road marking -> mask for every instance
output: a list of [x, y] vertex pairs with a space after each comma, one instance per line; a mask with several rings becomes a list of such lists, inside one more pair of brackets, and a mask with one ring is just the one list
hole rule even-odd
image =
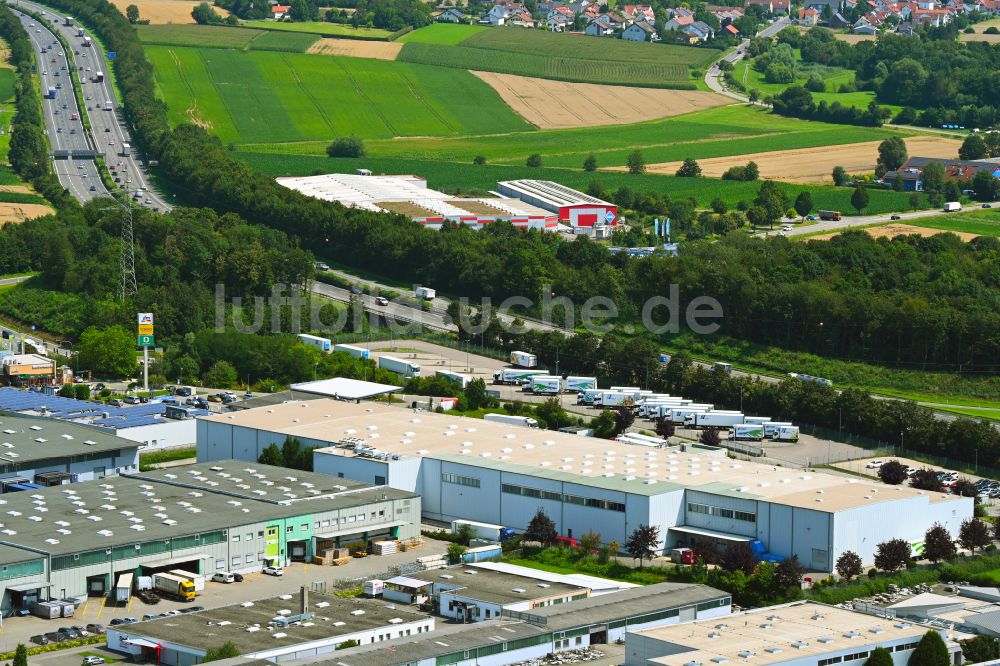
[[102, 613], [103, 613], [107, 599], [107, 595], [105, 595], [102, 599], [101, 605], [98, 612], [97, 618], [100, 619]]
[[81, 617], [85, 616], [89, 607], [89, 605], [90, 601], [88, 597], [88, 601], [84, 603], [82, 608], [81, 611]]

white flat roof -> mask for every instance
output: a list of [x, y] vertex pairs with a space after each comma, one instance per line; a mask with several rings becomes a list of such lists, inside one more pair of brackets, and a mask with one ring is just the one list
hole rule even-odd
[[542, 200], [554, 206], [565, 206], [587, 204], [613, 206], [615, 205], [587, 194], [548, 180], [520, 179], [520, 180], [504, 181], [498, 182], [498, 189], [504, 194], [503, 190], [507, 189]]
[[827, 513], [899, 499], [921, 499], [927, 503], [972, 500], [901, 486], [886, 486], [880, 482], [820, 472], [797, 470], [700, 454], [697, 450], [658, 449], [571, 434], [409, 409], [398, 405], [370, 402], [358, 404], [322, 399], [206, 416], [204, 420], [330, 443], [318, 453], [356, 458], [353, 449], [335, 446], [338, 442], [360, 439], [381, 452], [408, 458], [431, 457], [486, 468], [506, 468], [512, 471], [643, 495], [658, 495], [686, 488], [738, 498], [767, 500]]
[[401, 390], [401, 387], [347, 378], [337, 377], [290, 385], [291, 390], [301, 392], [314, 394], [342, 400], [360, 400]]

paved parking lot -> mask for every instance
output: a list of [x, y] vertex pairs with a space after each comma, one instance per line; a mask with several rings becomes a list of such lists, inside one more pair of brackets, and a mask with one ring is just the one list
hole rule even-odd
[[[129, 616], [141, 619], [144, 614], [156, 614], [195, 605], [211, 608], [297, 591], [301, 586], [311, 587], [314, 582], [324, 582], [331, 587], [343, 579], [368, 578], [384, 572], [391, 567], [414, 562], [416, 558], [446, 552], [448, 542], [425, 539], [425, 543], [417, 549], [385, 556], [373, 556], [354, 560], [343, 566], [322, 566], [294, 563], [284, 569], [284, 577], [273, 577], [258, 573], [245, 574], [245, 582], [228, 584], [208, 582], [192, 604], [165, 598], [155, 605], [147, 605], [135, 597], [126, 605], [120, 607], [106, 602], [106, 598], [92, 597], [78, 609], [75, 617], [58, 620], [47, 620], [35, 617], [5, 618], [0, 636], [0, 652], [13, 651], [19, 642], [29, 644], [30, 637], [37, 634], [55, 631], [60, 627], [98, 623], [108, 626], [112, 619]], [[78, 666], [81, 660], [77, 657], [73, 666]]]

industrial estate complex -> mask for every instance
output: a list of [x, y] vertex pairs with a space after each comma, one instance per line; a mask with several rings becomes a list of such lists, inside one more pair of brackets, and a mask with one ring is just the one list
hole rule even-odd
[[266, 446], [294, 436], [305, 447], [314, 447], [314, 471], [420, 494], [423, 517], [438, 520], [466, 519], [507, 526], [522, 531], [538, 509], [543, 509], [563, 536], [577, 537], [589, 529], [599, 532], [604, 540], [622, 543], [640, 523], [660, 527], [663, 548], [668, 549], [706, 539], [722, 545], [736, 541], [759, 541], [767, 551], [781, 557], [795, 556], [813, 570], [831, 571], [838, 555], [850, 549], [871, 563], [877, 543], [895, 537], [918, 543], [929, 525], [937, 521], [954, 533], [973, 512], [973, 499], [823, 473], [806, 472], [728, 459], [718, 451], [645, 447], [370, 403], [356, 404], [322, 399], [199, 418], [198, 460], [235, 459], [255, 461]]

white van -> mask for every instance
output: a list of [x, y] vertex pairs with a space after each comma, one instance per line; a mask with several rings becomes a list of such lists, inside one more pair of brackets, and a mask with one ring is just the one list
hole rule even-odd
[[235, 582], [235, 578], [233, 574], [229, 572], [217, 572], [213, 574], [212, 579], [213, 582], [217, 582], [229, 584]]

